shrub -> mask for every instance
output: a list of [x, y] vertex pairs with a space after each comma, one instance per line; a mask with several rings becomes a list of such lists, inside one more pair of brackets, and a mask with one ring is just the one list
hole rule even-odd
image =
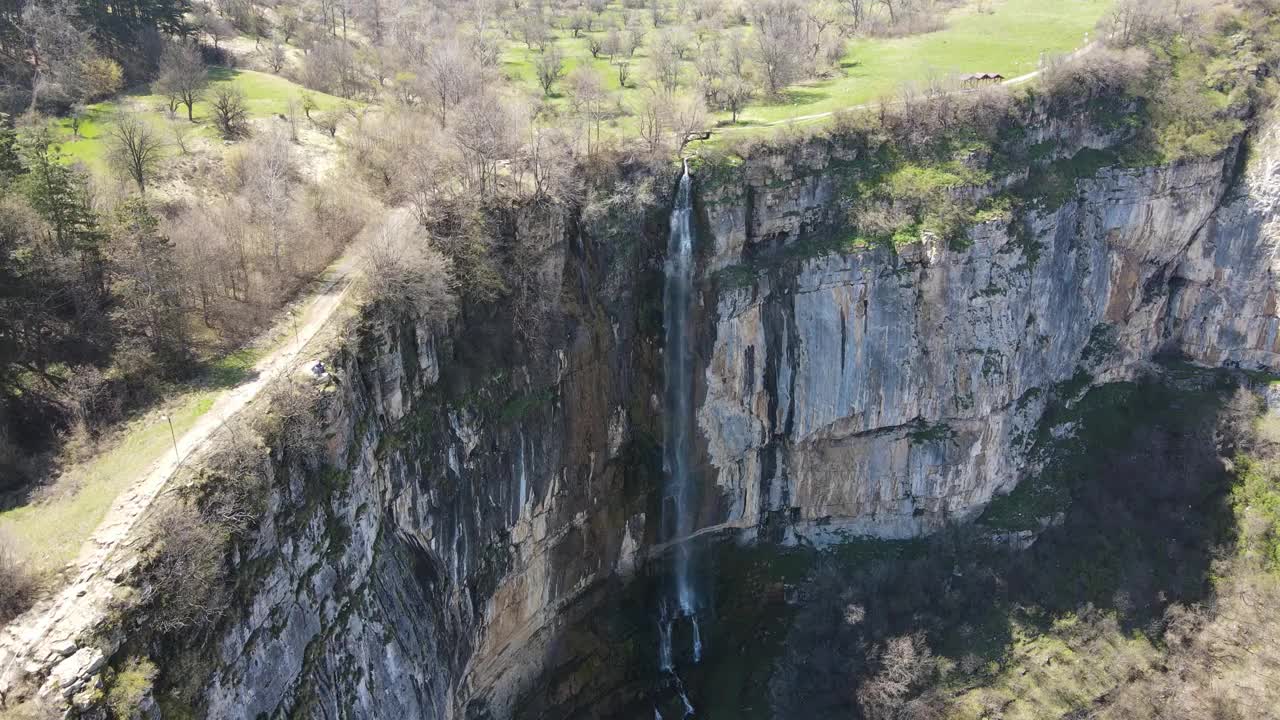
[[229, 437], [218, 443], [205, 459], [200, 475], [202, 481], [195, 491], [197, 505], [203, 518], [234, 537], [245, 533], [262, 515], [265, 508], [267, 473], [267, 451], [256, 442], [256, 437], [246, 426], [229, 430]]
[[148, 609], [146, 617], [153, 629], [162, 634], [202, 629], [218, 619], [227, 607], [224, 560], [230, 534], [204, 518], [195, 507], [185, 502], [176, 501], [160, 510], [152, 522], [151, 537], [155, 548], [142, 573], [141, 587], [143, 600]]
[[107, 702], [116, 718], [132, 718], [152, 689], [153, 683], [158, 673], [157, 667], [148, 659], [135, 657], [128, 660], [124, 667], [117, 672], [107, 691]]
[[315, 391], [309, 386], [286, 379], [279, 379], [267, 391], [269, 412], [261, 414], [256, 420], [254, 430], [260, 434], [267, 446], [305, 458], [317, 456], [323, 447], [324, 435], [318, 412]]
[[1060, 58], [1050, 59], [1042, 73], [1040, 88], [1048, 100], [1051, 112], [1080, 106], [1102, 98], [1130, 97], [1147, 77], [1151, 62], [1150, 54], [1142, 48], [1115, 49], [1111, 48], [1099, 48], [1070, 60]]
[[4, 624], [29, 608], [35, 597], [37, 586], [35, 578], [19, 559], [14, 551], [12, 542], [4, 535], [0, 535], [0, 625]]
[[418, 314], [436, 324], [442, 324], [455, 310], [456, 302], [450, 277], [452, 271], [450, 262], [435, 246], [425, 230], [408, 213], [396, 212], [387, 215], [382, 224], [370, 233], [366, 248], [369, 265], [367, 276], [367, 289], [372, 300], [412, 309]]
[[108, 97], [120, 91], [123, 86], [123, 70], [117, 62], [108, 58], [98, 57], [88, 60], [85, 64], [83, 70], [87, 99], [93, 101]]
[[62, 720], [65, 714], [51, 702], [42, 698], [32, 698], [11, 706], [3, 706], [5, 720]]

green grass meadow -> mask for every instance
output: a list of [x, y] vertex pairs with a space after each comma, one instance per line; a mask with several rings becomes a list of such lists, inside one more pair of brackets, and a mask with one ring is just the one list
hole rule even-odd
[[[108, 169], [107, 156], [109, 145], [107, 141], [112, 120], [122, 107], [127, 107], [151, 124], [168, 143], [172, 140], [167, 99], [144, 86], [115, 99], [89, 105], [77, 135], [73, 132], [70, 118], [60, 118], [54, 123], [62, 141], [61, 148], [68, 161], [81, 161], [94, 172], [105, 173]], [[319, 92], [310, 91], [282, 77], [254, 71], [211, 68], [204, 101], [197, 102], [193, 109], [194, 127], [189, 137], [194, 141], [198, 137], [216, 140], [218, 135], [210, 120], [210, 105], [207, 101], [220, 86], [233, 86], [243, 93], [250, 118], [257, 118], [286, 113], [291, 99], [299, 99], [304, 92], [309, 92], [319, 109], [328, 110], [340, 107], [348, 101]], [[175, 122], [187, 122], [186, 107], [179, 105]], [[165, 153], [176, 153], [177, 149], [170, 144]]]

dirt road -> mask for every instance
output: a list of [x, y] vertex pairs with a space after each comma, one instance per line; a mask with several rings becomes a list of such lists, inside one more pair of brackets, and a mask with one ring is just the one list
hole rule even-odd
[[358, 251], [352, 248], [313, 282], [311, 295], [305, 295], [277, 325], [277, 332], [289, 338], [255, 364], [251, 379], [222, 393], [196, 424], [176, 440], [177, 453], [166, 453], [129, 489], [120, 494], [67, 573], [75, 578], [63, 590], [40, 602], [0, 631], [0, 703], [22, 684], [47, 674], [39, 693], [69, 695], [83, 676], [95, 672], [103, 659], [96, 648], [82, 647], [109, 609], [112, 600], [121, 590], [119, 583], [137, 561], [136, 551], [140, 538], [136, 531], [148, 510], [189, 458], [203, 448], [223, 425], [257, 398], [273, 379], [285, 373], [300, 372], [315, 359], [307, 356], [307, 345], [340, 307], [357, 275], [361, 260]]

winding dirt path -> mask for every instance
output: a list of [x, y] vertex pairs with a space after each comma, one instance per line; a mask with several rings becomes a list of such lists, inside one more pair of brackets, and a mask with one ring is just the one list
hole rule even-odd
[[307, 345], [339, 309], [362, 264], [358, 251], [352, 247], [313, 282], [314, 290], [275, 326], [286, 334], [288, 339], [254, 365], [252, 378], [220, 394], [206, 413], [176, 441], [176, 453], [164, 453], [134, 485], [117, 497], [104, 519], [84, 545], [67, 573], [75, 578], [56, 594], [41, 601], [0, 631], [0, 712], [6, 699], [32, 680], [39, 679], [41, 695], [72, 694], [81, 678], [96, 671], [104, 660], [100, 651], [86, 645], [123, 589], [120, 583], [137, 562], [137, 549], [141, 539], [135, 532], [152, 505], [189, 458], [204, 448], [226, 421], [251, 404], [274, 379], [290, 372], [302, 372], [312, 359], [306, 356]]

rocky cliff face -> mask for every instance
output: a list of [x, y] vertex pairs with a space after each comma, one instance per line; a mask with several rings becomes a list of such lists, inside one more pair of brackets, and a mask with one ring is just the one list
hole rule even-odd
[[[447, 329], [432, 329], [400, 315], [373, 308], [336, 353], [326, 407], [330, 452], [319, 466], [277, 456], [271, 516], [239, 559], [240, 610], [221, 627], [216, 669], [202, 693], [208, 717], [489, 717], [648, 716], [652, 706], [631, 704], [651, 691], [653, 644], [642, 569], [653, 562], [660, 478], [660, 267], [666, 231], [662, 198], [648, 216], [614, 219], [614, 231], [545, 214], [513, 223], [509, 237], [525, 243], [534, 315], [499, 309], [465, 315]], [[746, 539], [832, 543], [852, 535], [909, 537], [973, 515], [1026, 472], [1029, 439], [1049, 397], [1075, 394], [1092, 380], [1124, 376], [1160, 352], [1211, 364], [1280, 368], [1273, 231], [1280, 176], [1268, 131], [1242, 174], [1239, 151], [1201, 162], [1149, 169], [1106, 169], [1078, 182], [1074, 195], [1055, 206], [974, 226], [963, 249], [928, 237], [912, 245], [831, 253], [806, 249], [840, 227], [842, 152], [816, 145], [747, 164], [728, 179], [698, 187], [702, 223], [699, 307], [700, 532], [732, 529]], [[1069, 127], [1054, 130], [1065, 155], [1116, 140]]]
[[627, 217], [629, 237], [603, 237], [566, 225], [563, 214], [532, 209], [509, 222], [504, 240], [519, 251], [525, 279], [521, 308], [471, 309], [447, 328], [434, 328], [388, 308], [370, 308], [339, 344], [330, 363], [332, 379], [320, 392], [329, 446], [321, 462], [302, 462], [278, 452], [268, 520], [238, 559], [238, 610], [220, 629], [215, 669], [201, 696], [207, 717], [506, 717], [546, 657], [559, 653], [554, 633], [613, 578], [630, 575], [645, 543], [651, 484], [661, 473], [641, 474], [653, 452], [653, 331], [661, 332], [644, 313], [657, 311], [645, 283], [660, 282], [660, 270], [634, 227], [665, 222], [661, 214]]
[[757, 169], [768, 181], [739, 185], [707, 201], [710, 226], [718, 242], [709, 263], [751, 277], [708, 294], [714, 328], [700, 418], [717, 492], [707, 521], [754, 531], [766, 527], [826, 543], [851, 533], [906, 538], [973, 515], [996, 493], [1008, 490], [1024, 470], [1022, 451], [1050, 393], [1061, 384], [1123, 374], [1157, 353], [1178, 353], [1198, 362], [1268, 368], [1277, 365], [1273, 259], [1274, 168], [1258, 160], [1242, 185], [1233, 186], [1237, 153], [1210, 160], [1159, 168], [1105, 169], [1078, 183], [1076, 197], [1023, 218], [991, 220], [971, 228], [969, 246], [956, 250], [929, 236], [913, 245], [814, 256], [776, 268], [758, 258], [779, 254], [826, 228], [839, 176], [813, 166]]

